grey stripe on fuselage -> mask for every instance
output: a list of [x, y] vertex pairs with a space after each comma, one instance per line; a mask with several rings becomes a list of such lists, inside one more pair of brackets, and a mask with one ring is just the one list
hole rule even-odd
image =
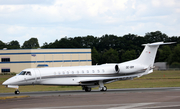
[[[137, 72], [131, 73], [120, 73], [116, 74], [118, 73], [114, 74], [69, 74], [57, 75], [43, 76], [41, 78], [39, 77], [36, 79], [42, 79], [40, 80], [44, 79], [42, 80], [53, 78], [70, 78], [85, 77], [118, 77], [123, 76], [121, 77], [125, 76], [129, 76], [132, 75], [132, 76], [136, 74], [139, 74], [144, 72], [144, 70], [142, 70]], [[26, 79], [26, 81], [33, 80], [35, 80], [35, 78], [28, 78], [30, 79]]]
[[127, 76], [136, 74], [138, 73], [130, 73], [128, 74], [80, 74], [76, 75], [74, 74], [70, 74], [58, 75], [54, 75], [41, 77], [41, 79], [55, 78], [63, 78], [76, 77], [112, 77], [123, 76]]

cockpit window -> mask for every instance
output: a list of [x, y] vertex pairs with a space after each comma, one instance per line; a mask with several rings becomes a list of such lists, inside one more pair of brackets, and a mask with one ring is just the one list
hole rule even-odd
[[19, 73], [19, 75], [25, 75], [26, 71], [21, 71], [23, 72]]
[[31, 75], [31, 72], [29, 71], [22, 71], [22, 72], [18, 74], [20, 75]]
[[27, 75], [31, 75], [31, 72], [28, 71], [26, 74]]

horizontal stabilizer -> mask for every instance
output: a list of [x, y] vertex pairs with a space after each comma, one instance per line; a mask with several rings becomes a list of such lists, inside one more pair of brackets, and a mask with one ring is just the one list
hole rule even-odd
[[155, 43], [145, 44], [141, 44], [144, 46], [148, 45], [149, 46], [156, 46], [161, 45], [170, 44], [177, 43], [175, 42], [166, 42], [168, 43], [161, 42], [157, 42]]

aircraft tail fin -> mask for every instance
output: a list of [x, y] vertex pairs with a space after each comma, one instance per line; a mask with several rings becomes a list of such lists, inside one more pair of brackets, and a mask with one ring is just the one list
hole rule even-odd
[[166, 42], [168, 43], [160, 42], [155, 42], [157, 43], [143, 44], [141, 45], [145, 46], [144, 50], [143, 51], [139, 57], [138, 57], [136, 61], [138, 61], [140, 64], [153, 67], [154, 61], [156, 56], [157, 50], [158, 49], [160, 45], [171, 44], [176, 43], [174, 42]]

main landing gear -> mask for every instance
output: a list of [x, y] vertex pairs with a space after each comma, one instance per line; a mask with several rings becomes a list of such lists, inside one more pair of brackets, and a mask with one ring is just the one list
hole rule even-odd
[[85, 90], [85, 92], [91, 92], [91, 87], [83, 86], [82, 85], [82, 90]]
[[99, 81], [99, 90], [102, 91], [107, 91], [107, 87], [105, 86], [104, 85], [103, 81]]
[[21, 93], [20, 92], [17, 88], [14, 93], [17, 95]]
[[87, 92], [91, 92], [91, 88], [89, 87], [85, 87], [85, 91]]
[[[84, 86], [82, 89], [86, 91], [84, 92], [91, 92], [91, 87]], [[107, 87], [105, 86], [103, 87], [99, 87], [99, 90], [102, 91], [107, 91]]]
[[[99, 81], [99, 90], [102, 91], [107, 91], [107, 87], [105, 86], [104, 85], [103, 81]], [[91, 92], [91, 88], [93, 87], [97, 87], [98, 85], [94, 86], [82, 86], [82, 90], [85, 90], [85, 92]]]
[[107, 91], [107, 87], [106, 86], [98, 88], [101, 90], [99, 91]]

